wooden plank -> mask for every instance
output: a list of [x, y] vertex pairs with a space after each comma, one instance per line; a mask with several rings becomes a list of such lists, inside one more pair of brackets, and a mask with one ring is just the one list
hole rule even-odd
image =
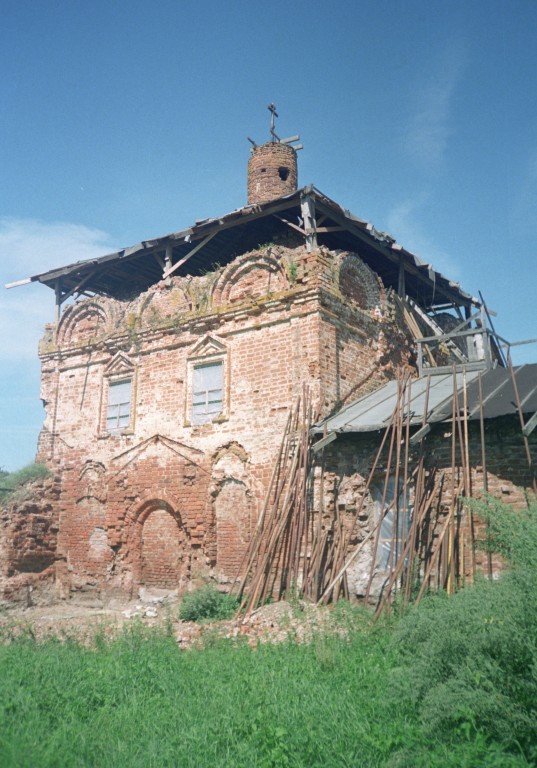
[[189, 253], [170, 268], [163, 273], [163, 277], [164, 279], [168, 277], [172, 274], [178, 269], [187, 261], [207, 244], [217, 233], [217, 230], [207, 236], [194, 247]]
[[323, 449], [337, 438], [337, 432], [331, 432], [312, 445], [312, 451], [315, 453]]
[[27, 278], [20, 280], [6, 284], [5, 283], [5, 288], [8, 289], [17, 287], [28, 284], [32, 282], [32, 278]]
[[528, 421], [523, 428], [523, 433], [527, 438], [531, 433], [537, 426], [537, 413], [536, 411]]

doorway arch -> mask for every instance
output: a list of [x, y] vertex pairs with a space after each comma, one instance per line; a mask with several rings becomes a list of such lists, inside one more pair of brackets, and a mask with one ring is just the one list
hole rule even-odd
[[154, 499], [144, 504], [137, 519], [135, 569], [140, 585], [167, 589], [180, 587], [187, 581], [190, 569], [190, 551], [189, 538], [179, 515], [168, 502], [161, 499]]

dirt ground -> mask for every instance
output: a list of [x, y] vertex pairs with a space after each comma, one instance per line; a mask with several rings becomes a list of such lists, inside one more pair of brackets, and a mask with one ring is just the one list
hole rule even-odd
[[292, 603], [284, 601], [263, 606], [247, 617], [237, 617], [231, 620], [206, 623], [183, 622], [178, 618], [180, 599], [175, 593], [156, 593], [142, 590], [138, 600], [129, 601], [111, 600], [106, 605], [77, 602], [73, 600], [58, 602], [52, 605], [24, 607], [4, 605], [0, 611], [0, 642], [28, 632], [41, 641], [51, 636], [60, 639], [71, 638], [90, 645], [96, 633], [111, 638], [121, 633], [125, 627], [140, 624], [147, 627], [161, 627], [173, 633], [179, 646], [183, 648], [201, 647], [209, 637], [243, 638], [252, 646], [265, 642], [280, 642], [291, 638], [299, 642], [304, 642], [320, 631], [334, 628], [330, 609], [296, 601]]

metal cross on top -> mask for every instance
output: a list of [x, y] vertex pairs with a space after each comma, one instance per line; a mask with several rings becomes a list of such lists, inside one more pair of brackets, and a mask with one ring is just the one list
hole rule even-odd
[[280, 140], [275, 131], [275, 117], [279, 117], [276, 111], [276, 107], [274, 103], [272, 103], [267, 107], [271, 114], [271, 123], [270, 132], [273, 142], [279, 142]]

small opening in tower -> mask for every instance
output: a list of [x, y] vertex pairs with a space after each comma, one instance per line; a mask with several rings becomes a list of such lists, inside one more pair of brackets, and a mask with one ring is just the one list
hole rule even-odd
[[260, 169], [261, 174], [262, 173], [265, 173], [267, 169], [265, 168], [267, 167], [264, 167]]
[[280, 167], [279, 166], [278, 171], [279, 176], [282, 181], [286, 181], [288, 179], [289, 173], [289, 169], [286, 167]]

